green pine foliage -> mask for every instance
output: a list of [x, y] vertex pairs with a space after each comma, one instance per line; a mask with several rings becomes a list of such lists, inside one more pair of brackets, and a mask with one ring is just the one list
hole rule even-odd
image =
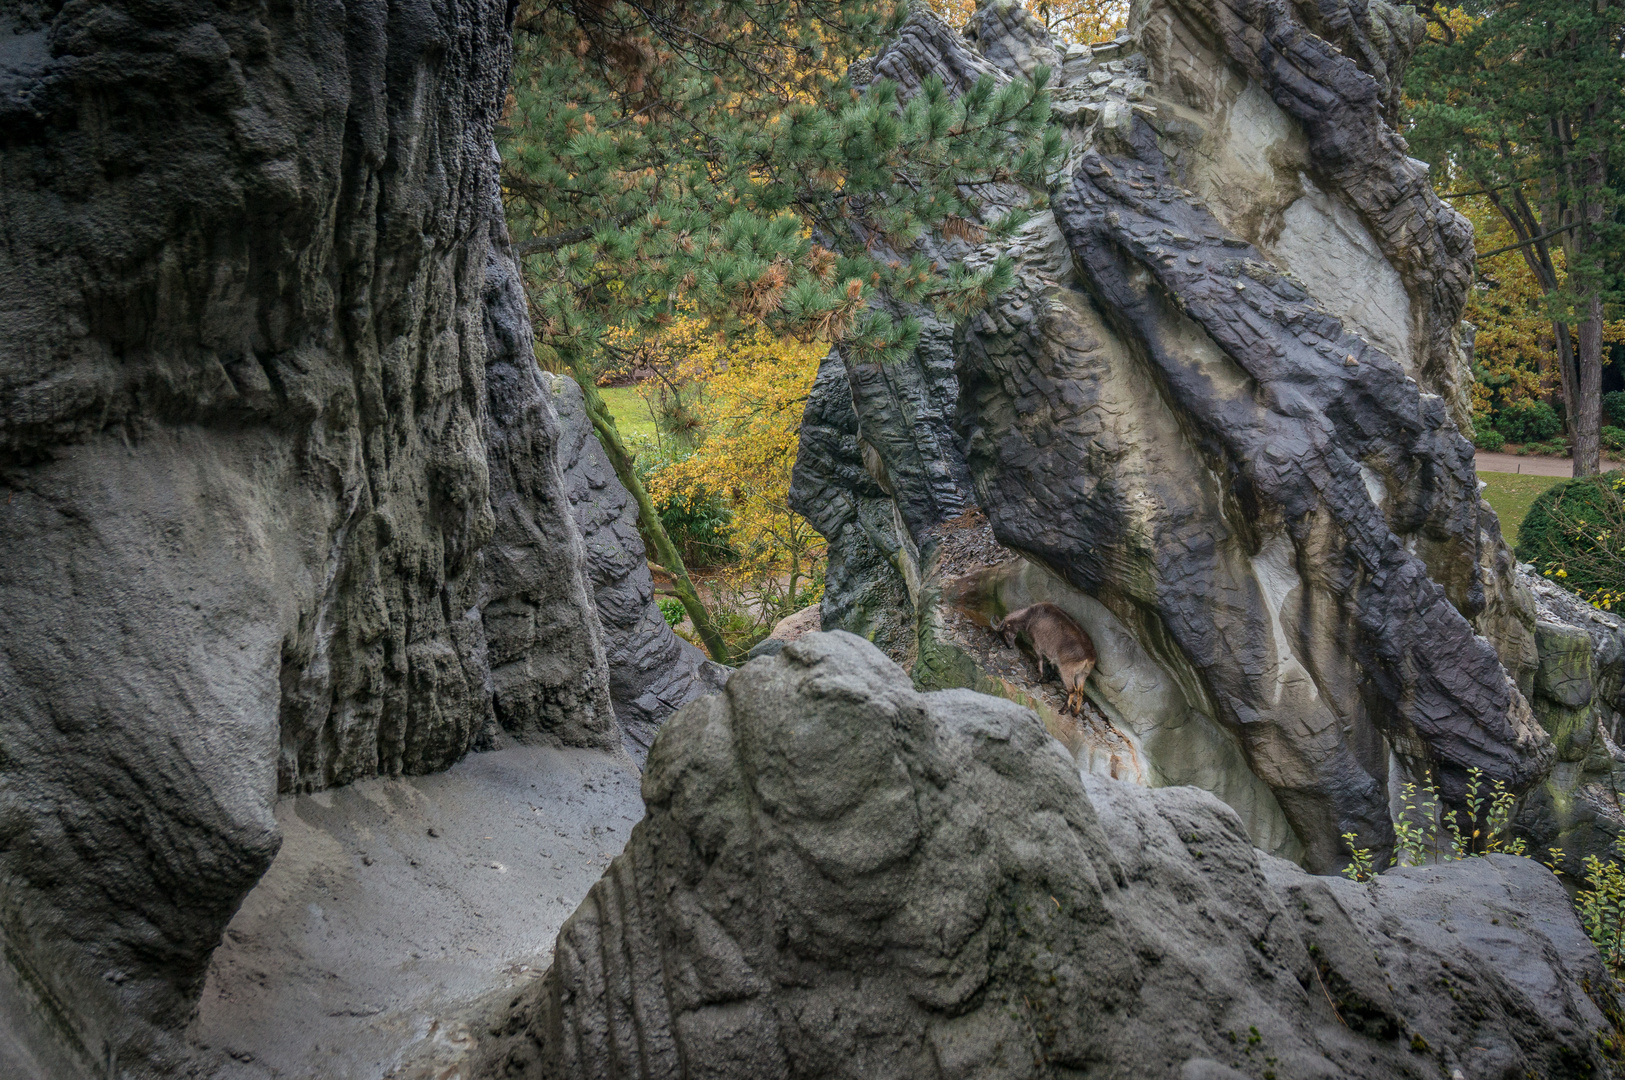
[[1459, 5], [1431, 1], [1414, 5], [1428, 21], [1428, 39], [1415, 55], [1405, 82], [1410, 125], [1405, 134], [1418, 155], [1434, 164], [1434, 176], [1460, 197], [1483, 198], [1507, 224], [1552, 318], [1553, 354], [1573, 433], [1577, 475], [1597, 472], [1601, 369], [1606, 323], [1618, 317], [1625, 260], [1625, 60], [1625, 5], [1616, 0], [1475, 0]]
[[973, 270], [913, 255], [916, 240], [933, 231], [969, 236], [1009, 233], [1023, 222], [1024, 210], [982, 221], [977, 195], [993, 184], [1019, 184], [1039, 192], [1061, 156], [1061, 138], [1047, 124], [1046, 74], [1000, 87], [989, 77], [955, 100], [935, 78], [905, 104], [893, 84], [880, 80], [859, 93], [844, 78], [849, 62], [875, 49], [907, 12], [891, 3], [827, 0], [707, 0], [547, 3], [525, 0], [517, 18], [514, 86], [502, 139], [504, 189], [516, 248], [523, 258], [541, 356], [574, 368], [614, 347], [604, 332], [612, 326], [651, 331], [682, 314], [697, 314], [723, 333], [740, 320], [758, 320], [775, 333], [840, 344], [860, 359], [894, 360], [914, 349], [920, 327], [871, 303], [877, 293], [956, 316], [983, 306], [1013, 282], [1008, 259]]

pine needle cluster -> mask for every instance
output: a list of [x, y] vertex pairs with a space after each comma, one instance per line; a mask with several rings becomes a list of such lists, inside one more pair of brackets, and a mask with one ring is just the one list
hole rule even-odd
[[859, 90], [846, 81], [847, 66], [895, 30], [907, 11], [888, 2], [823, 0], [523, 0], [516, 21], [515, 80], [503, 129], [504, 191], [517, 250], [523, 259], [542, 355], [554, 354], [570, 368], [614, 348], [609, 327], [655, 332], [686, 311], [723, 330], [744, 320], [797, 340], [838, 343], [858, 360], [890, 362], [913, 351], [918, 323], [871, 302], [879, 294], [956, 317], [984, 305], [1012, 283], [1012, 266], [1004, 259], [975, 270], [918, 255], [916, 243], [928, 233], [982, 237], [1009, 233], [1025, 219], [1022, 209], [983, 221], [977, 192], [1011, 182], [1039, 192], [1062, 152], [1058, 133], [1048, 130], [1047, 75], [1002, 85], [987, 77], [956, 99], [934, 78], [907, 102], [884, 79]]

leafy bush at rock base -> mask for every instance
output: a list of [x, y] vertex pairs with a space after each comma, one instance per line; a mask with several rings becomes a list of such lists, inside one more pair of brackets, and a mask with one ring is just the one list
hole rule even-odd
[[1561, 422], [1552, 407], [1544, 401], [1530, 401], [1526, 400], [1502, 405], [1497, 411], [1493, 421], [1494, 426], [1507, 440], [1515, 443], [1542, 442], [1554, 438], [1561, 429]]
[[1536, 498], [1520, 527], [1516, 554], [1520, 560], [1532, 563], [1540, 574], [1567, 587], [1600, 608], [1611, 609], [1625, 598], [1625, 473], [1617, 471], [1560, 482]]
[[1492, 452], [1500, 451], [1506, 443], [1505, 436], [1489, 424], [1487, 418], [1483, 426], [1476, 428], [1472, 441], [1476, 449]]

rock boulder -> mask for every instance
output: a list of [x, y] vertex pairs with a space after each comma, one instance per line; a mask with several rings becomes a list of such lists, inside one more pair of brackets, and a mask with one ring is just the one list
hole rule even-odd
[[875, 647], [849, 634], [812, 634], [742, 668], [721, 695], [686, 706], [661, 731], [643, 781], [647, 811], [626, 848], [560, 933], [552, 969], [490, 1023], [470, 1070], [475, 1077], [718, 1077], [1227, 1077], [1580, 1076], [1603, 1072], [1612, 986], [1553, 874], [1532, 861], [1500, 856], [1390, 874], [1374, 885], [1317, 877], [1254, 849], [1235, 815], [1206, 792], [1085, 780], [1029, 710], [962, 689], [922, 694]]

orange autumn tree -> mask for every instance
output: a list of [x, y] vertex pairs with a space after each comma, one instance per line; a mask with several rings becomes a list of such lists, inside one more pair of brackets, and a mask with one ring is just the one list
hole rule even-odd
[[670, 362], [661, 378], [704, 388], [690, 400], [695, 420], [692, 452], [667, 463], [649, 476], [650, 494], [659, 502], [705, 499], [718, 492], [727, 498], [733, 514], [725, 532], [740, 560], [731, 568], [736, 581], [750, 581], [759, 605], [781, 614], [819, 599], [824, 539], [789, 506], [789, 489], [806, 399], [827, 346], [777, 337], [756, 323], [722, 337], [707, 332], [698, 319], [676, 319], [653, 344]]
[[[1108, 40], [1126, 26], [1129, 6], [1127, 0], [1037, 0], [1027, 4], [1028, 9], [1045, 25], [1054, 41], [1062, 46]], [[929, 0], [929, 7], [951, 27], [963, 27], [979, 4], [974, 0]]]

